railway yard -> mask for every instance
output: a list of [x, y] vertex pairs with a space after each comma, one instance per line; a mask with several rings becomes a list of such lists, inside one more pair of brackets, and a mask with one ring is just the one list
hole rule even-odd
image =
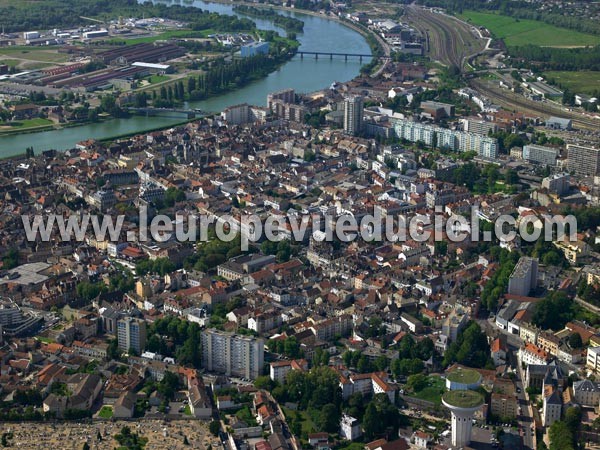
[[425, 36], [427, 43], [426, 48], [432, 59], [445, 64], [450, 64], [462, 69], [469, 58], [485, 49], [487, 40], [481, 38], [476, 30], [471, 26], [452, 17], [412, 5], [406, 8], [406, 19]]
[[[406, 7], [405, 16], [409, 23], [421, 32], [426, 39], [426, 51], [433, 60], [443, 64], [457, 67], [469, 78], [468, 83], [471, 88], [481, 93], [494, 103], [508, 110], [517, 110], [525, 114], [545, 120], [552, 116], [557, 116], [571, 119], [575, 128], [588, 132], [597, 132], [600, 126], [600, 120], [586, 113], [572, 110], [552, 101], [536, 101], [501, 87], [497, 81], [483, 77], [487, 74], [494, 73], [495, 69], [473, 71], [469, 62], [475, 55], [484, 54], [488, 49], [489, 39], [485, 38], [478, 29], [466, 23], [445, 14], [416, 6], [411, 5]], [[498, 50], [489, 49], [491, 57]]]

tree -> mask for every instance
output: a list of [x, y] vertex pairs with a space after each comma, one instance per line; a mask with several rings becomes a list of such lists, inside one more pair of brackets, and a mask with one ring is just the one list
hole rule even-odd
[[274, 381], [268, 376], [260, 376], [254, 381], [254, 385], [257, 389], [261, 389], [266, 390], [270, 392], [276, 387], [277, 383]]
[[549, 431], [549, 435], [550, 445], [549, 450], [575, 450], [575, 446], [573, 444], [574, 439], [573, 435], [571, 431], [565, 422], [561, 421], [557, 421], [552, 424]]
[[566, 323], [572, 319], [574, 313], [573, 308], [573, 302], [568, 298], [567, 294], [561, 291], [554, 291], [541, 301], [536, 304], [532, 320], [534, 324], [543, 329], [549, 329], [558, 330], [563, 329]]
[[143, 450], [148, 440], [147, 438], [141, 437], [136, 433], [131, 432], [131, 430], [128, 426], [124, 426], [121, 430], [122, 431], [114, 436], [114, 437], [120, 445], [123, 448], [135, 450]]
[[365, 355], [361, 355], [356, 368], [357, 368], [358, 372], [363, 373], [367, 373], [372, 371], [372, 366], [369, 360]]
[[407, 418], [399, 413], [398, 408], [392, 404], [386, 394], [376, 394], [368, 405], [363, 418], [363, 427], [365, 435], [368, 440], [372, 440], [377, 437], [385, 435], [389, 436], [397, 434], [398, 427], [407, 424]]
[[157, 390], [166, 399], [171, 401], [174, 397], [175, 393], [179, 387], [180, 383], [178, 375], [170, 371], [166, 371], [161, 381], [158, 383]]
[[427, 377], [423, 374], [416, 374], [408, 377], [407, 382], [407, 386], [414, 392], [418, 392], [422, 390], [427, 387], [428, 383], [427, 382]]
[[18, 266], [19, 262], [19, 254], [17, 249], [16, 248], [12, 248], [8, 250], [8, 251], [2, 258], [2, 264], [3, 262], [2, 268], [6, 270], [8, 270]]
[[365, 434], [370, 441], [379, 429], [379, 419], [377, 410], [375, 404], [372, 402], [370, 402], [367, 407], [363, 419], [363, 427]]
[[320, 430], [330, 433], [335, 433], [338, 429], [340, 417], [340, 412], [337, 407], [333, 404], [330, 403], [323, 406], [319, 416], [319, 426]]
[[90, 450], [90, 447], [88, 443], [86, 441], [82, 447], [82, 450]]
[[455, 362], [471, 367], [478, 368], [493, 368], [494, 366], [489, 353], [489, 347], [486, 336], [477, 323], [471, 320], [467, 325], [458, 335], [456, 341], [451, 343], [444, 355], [443, 365], [447, 366]]
[[118, 346], [118, 340], [115, 338], [110, 341], [107, 350], [107, 355], [109, 359], [114, 360], [119, 360], [121, 356], [122, 352], [120, 348]]
[[569, 338], [569, 345], [574, 349], [579, 349], [583, 347], [583, 344], [581, 336], [579, 333], [573, 333]]
[[220, 422], [215, 420], [214, 420], [210, 422], [209, 426], [209, 430], [214, 436], [218, 436], [221, 427], [220, 426]]
[[300, 356], [300, 346], [295, 336], [290, 336], [285, 339], [284, 344], [284, 351], [285, 355], [291, 358], [296, 358]]

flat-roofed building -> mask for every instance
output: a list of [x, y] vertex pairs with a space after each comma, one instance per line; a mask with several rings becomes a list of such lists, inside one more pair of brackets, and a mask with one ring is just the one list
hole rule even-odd
[[509, 280], [508, 293], [514, 295], [525, 296], [529, 295], [530, 291], [535, 288], [537, 284], [538, 264], [538, 260], [535, 258], [525, 257], [521, 257], [510, 276]]
[[203, 366], [207, 371], [223, 373], [229, 376], [235, 376], [254, 379], [262, 374], [264, 362], [264, 341], [260, 339], [228, 333], [212, 329], [202, 331], [202, 354]]
[[544, 165], [555, 166], [557, 159], [559, 155], [559, 150], [554, 148], [533, 144], [528, 144], [523, 147], [522, 158], [528, 161]]
[[600, 148], [595, 148], [572, 144], [567, 144], [567, 167], [569, 172], [574, 173], [579, 176], [592, 176], [597, 175], [600, 171]]

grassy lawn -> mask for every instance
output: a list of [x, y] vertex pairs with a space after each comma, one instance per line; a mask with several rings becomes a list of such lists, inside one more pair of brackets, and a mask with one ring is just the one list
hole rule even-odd
[[420, 391], [408, 395], [424, 400], [432, 402], [438, 405], [442, 404], [441, 403], [441, 397], [445, 390], [445, 380], [437, 376], [428, 376], [428, 386]]
[[170, 78], [168, 76], [164, 75], [153, 75], [148, 78], [148, 79], [151, 84], [155, 84], [170, 80]]
[[363, 450], [365, 447], [365, 445], [361, 443], [353, 442], [346, 446], [342, 447], [341, 447], [337, 450]]
[[24, 130], [26, 129], [42, 127], [52, 125], [53, 123], [51, 120], [39, 118], [33, 119], [28, 119], [17, 121], [4, 123], [0, 123], [0, 133], [3, 131]]
[[192, 414], [189, 404], [187, 405], [186, 405], [183, 412], [185, 416], [186, 415], [191, 416]]
[[112, 418], [113, 414], [113, 410], [112, 407], [108, 406], [103, 406], [99, 412], [98, 415], [99, 417], [104, 419], [108, 419]]
[[563, 88], [568, 88], [571, 92], [592, 94], [594, 90], [598, 90], [600, 85], [600, 71], [579, 71], [575, 72], [565, 71], [552, 71], [544, 73], [544, 74], [548, 81], [559, 85]]
[[0, 58], [0, 63], [7, 65], [10, 67], [14, 67], [21, 63], [23, 61], [14, 59], [8, 59]]
[[298, 415], [301, 421], [301, 425], [302, 435], [307, 434], [314, 433], [317, 429], [313, 423], [312, 420], [307, 411], [295, 411], [282, 407], [284, 413], [289, 423], [289, 419], [292, 418], [295, 420]]
[[240, 420], [244, 421], [245, 422], [250, 426], [256, 426], [257, 424], [256, 420], [252, 413], [250, 409], [247, 405], [245, 405], [235, 413], [236, 417]]
[[54, 343], [55, 341], [47, 337], [39, 336], [37, 336], [37, 339], [41, 342], [48, 344], [50, 343]]
[[0, 51], [0, 60], [5, 56], [16, 58], [20, 58], [28, 60], [46, 62], [65, 62], [69, 60], [69, 55], [59, 53], [55, 48], [44, 48], [24, 46], [16, 46], [12, 47], [3, 47]]
[[196, 31], [190, 30], [171, 30], [151, 36], [146, 36], [137, 38], [125, 39], [110, 39], [109, 42], [123, 42], [129, 45], [144, 43], [150, 43], [161, 40], [167, 40], [173, 38], [206, 38], [209, 34], [213, 34], [215, 30], [207, 30]]
[[460, 17], [464, 20], [476, 25], [485, 27], [492, 33], [495, 38], [504, 40], [506, 46], [519, 46], [531, 44], [540, 46], [573, 47], [591, 45], [596, 45], [600, 43], [600, 37], [550, 25], [539, 21], [519, 19], [492, 13], [486, 13], [470, 11], [466, 11]]
[[[20, 120], [13, 122], [7, 122], [4, 126], [8, 127], [4, 129], [11, 130], [18, 129], [23, 130], [29, 128], [42, 127], [47, 125], [51, 125], [55, 123], [48, 119], [43, 119], [39, 118], [34, 119], [30, 119]], [[2, 129], [4, 125], [0, 125], [0, 129]]]

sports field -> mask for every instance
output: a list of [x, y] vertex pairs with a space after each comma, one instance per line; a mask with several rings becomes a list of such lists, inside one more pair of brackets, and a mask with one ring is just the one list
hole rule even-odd
[[553, 47], [576, 47], [600, 44], [600, 37], [550, 25], [539, 21], [519, 19], [492, 13], [486, 13], [471, 11], [466, 11], [459, 17], [464, 20], [475, 25], [485, 27], [492, 33], [495, 38], [503, 40], [507, 46], [519, 46], [531, 44], [533, 45]]
[[595, 91], [600, 90], [600, 71], [578, 71], [574, 72], [568, 71], [551, 71], [543, 73], [548, 81], [552, 81], [564, 88], [566, 88], [575, 93], [591, 94]]

